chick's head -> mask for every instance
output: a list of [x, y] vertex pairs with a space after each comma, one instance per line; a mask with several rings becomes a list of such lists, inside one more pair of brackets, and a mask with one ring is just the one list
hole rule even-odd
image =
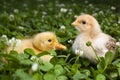
[[47, 51], [53, 49], [53, 50], [60, 49], [66, 50], [66, 47], [58, 42], [57, 38], [55, 34], [51, 32], [43, 32], [38, 34], [34, 37], [33, 42], [34, 47], [38, 49], [39, 50], [43, 51]]
[[92, 16], [87, 14], [83, 14], [83, 15], [78, 16], [76, 20], [72, 23], [73, 27], [74, 25], [76, 29], [81, 32], [89, 32], [94, 30], [98, 30], [96, 31], [100, 30], [99, 24], [98, 23], [96, 19]]

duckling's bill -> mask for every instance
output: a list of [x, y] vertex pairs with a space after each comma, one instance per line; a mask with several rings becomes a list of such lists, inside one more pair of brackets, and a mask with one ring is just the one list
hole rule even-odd
[[58, 49], [66, 50], [67, 48], [67, 47], [59, 43], [56, 43], [55, 46], [56, 51]]

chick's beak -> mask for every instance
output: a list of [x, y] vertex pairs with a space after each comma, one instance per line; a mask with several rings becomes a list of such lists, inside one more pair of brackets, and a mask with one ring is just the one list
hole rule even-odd
[[74, 26], [75, 24], [75, 22], [71, 22], [73, 23], [70, 25]]
[[79, 22], [78, 24], [75, 20], [71, 25], [74, 26], [79, 26]]
[[59, 43], [56, 43], [55, 48], [55, 49], [59, 49], [66, 50], [67, 48], [67, 47]]

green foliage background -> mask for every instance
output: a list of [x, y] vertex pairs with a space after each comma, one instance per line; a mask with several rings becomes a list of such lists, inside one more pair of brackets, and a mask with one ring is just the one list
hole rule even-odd
[[[68, 51], [51, 51], [51, 54], [54, 54], [54, 58], [52, 59], [50, 63], [45, 62], [45, 64], [38, 60], [41, 55], [35, 55], [32, 50], [29, 49], [25, 50], [24, 54], [18, 54], [17, 52], [13, 51], [9, 54], [4, 54], [5, 52], [6, 47], [6, 43], [5, 39], [1, 37], [0, 40], [0, 80], [119, 80], [120, 78], [120, 49], [119, 47], [116, 53], [117, 55], [116, 57], [112, 59], [113, 55], [109, 52], [107, 53], [105, 58], [101, 58], [101, 61], [97, 64], [95, 65], [91, 63], [87, 60], [85, 59], [79, 58], [79, 56], [74, 55], [71, 49], [72, 44], [73, 43], [68, 41], [70, 40], [74, 41], [75, 37], [77, 36], [78, 32], [71, 24], [75, 19], [75, 16], [84, 13], [90, 14], [95, 16], [95, 17], [99, 22], [103, 31], [104, 32], [111, 35], [112, 36], [118, 41], [120, 40], [120, 1], [118, 0], [98, 0], [100, 1], [94, 0], [0, 0], [0, 36], [4, 35], [8, 35], [7, 36], [9, 39], [13, 37], [21, 39], [25, 38], [29, 38], [37, 33], [45, 31], [53, 31], [57, 35], [59, 42], [60, 42], [68, 47]], [[37, 71], [33, 71], [32, 72], [31, 67], [34, 63], [38, 63], [38, 67]], [[62, 12], [61, 9], [63, 8], [67, 10], [66, 12]], [[35, 56], [35, 60], [33, 60], [29, 59], [33, 56]], [[61, 29], [61, 26], [65, 26], [65, 30]], [[47, 54], [47, 52], [43, 52], [42, 55]]]

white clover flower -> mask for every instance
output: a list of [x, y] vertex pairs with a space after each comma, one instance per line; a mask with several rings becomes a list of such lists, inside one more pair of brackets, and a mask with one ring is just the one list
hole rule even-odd
[[25, 28], [22, 26], [18, 26], [19, 29], [22, 30]]
[[29, 6], [25, 3], [22, 5], [25, 7]]
[[73, 11], [74, 10], [70, 9], [69, 10], [68, 14], [71, 15]]
[[12, 21], [14, 20], [14, 15], [12, 14], [10, 15], [9, 16], [9, 20]]
[[5, 39], [6, 43], [8, 43], [8, 39], [6, 35], [2, 35], [1, 37]]
[[44, 11], [43, 10], [42, 14], [45, 15], [48, 13]]
[[75, 52], [75, 54], [82, 56], [84, 52], [83, 51], [83, 50], [76, 49]]
[[25, 18], [28, 16], [25, 14], [21, 15]]
[[78, 16], [79, 15], [75, 15], [74, 18], [77, 18]]
[[100, 8], [95, 8], [95, 11], [98, 11], [99, 9]]
[[18, 9], [14, 9], [14, 13], [19, 13], [19, 10]]
[[42, 17], [42, 19], [45, 18], [45, 15], [42, 15], [41, 19]]
[[3, 38], [7, 38], [7, 36], [6, 35], [2, 35]]
[[36, 57], [38, 56], [33, 56], [29, 59], [32, 60], [34, 62], [41, 62], [40, 58]]
[[15, 40], [14, 36], [13, 38], [8, 41], [8, 45], [11, 46], [12, 46]]
[[90, 4], [88, 6], [92, 7], [94, 5]]
[[39, 5], [42, 7], [44, 7], [44, 4]]
[[58, 18], [62, 16], [62, 14], [61, 13], [57, 13], [59, 14], [54, 17]]
[[55, 3], [58, 4], [58, 2], [59, 1], [55, 0]]
[[96, 16], [97, 16], [97, 13], [95, 13], [91, 15]]
[[61, 7], [60, 12], [66, 13], [67, 11], [67, 9], [66, 8], [62, 8]]
[[21, 44], [21, 40], [20, 39], [16, 39], [16, 47], [20, 45]]
[[119, 46], [120, 46], [120, 42], [116, 42], [116, 45]]
[[38, 11], [36, 10], [34, 10], [34, 15], [35, 17], [38, 13]]
[[68, 10], [71, 12], [74, 10], [70, 9]]
[[69, 41], [68, 39], [68, 43], [72, 43], [74, 42], [70, 39]]
[[103, 11], [99, 11], [100, 14], [104, 14], [104, 12]]
[[38, 63], [33, 63], [31, 69], [33, 70], [31, 71], [36, 71], [38, 68]]
[[71, 13], [73, 12], [68, 12], [69, 15], [73, 14]]
[[61, 30], [65, 30], [67, 28], [63, 25], [61, 26], [60, 27]]
[[15, 39], [14, 37], [8, 41], [8, 45], [14, 47], [16, 47], [20, 45], [21, 44], [21, 40], [19, 39]]
[[37, 59], [37, 57], [35, 56], [33, 56], [29, 59], [33, 61]]
[[113, 6], [112, 5], [111, 10], [115, 10], [117, 8]]
[[87, 5], [88, 1], [86, 0], [85, 2]]

